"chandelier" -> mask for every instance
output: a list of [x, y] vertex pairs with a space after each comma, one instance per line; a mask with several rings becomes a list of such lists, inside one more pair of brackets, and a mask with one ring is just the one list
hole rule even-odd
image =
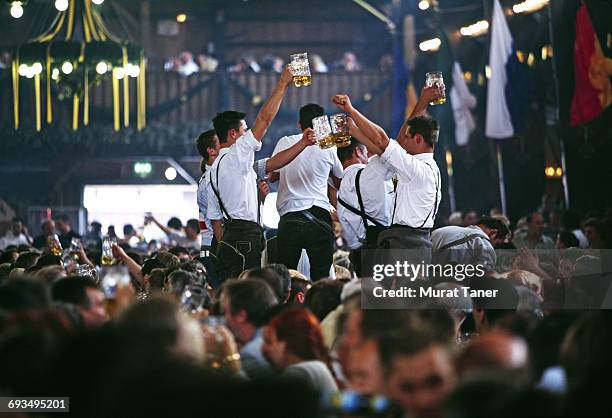
[[104, 0], [56, 0], [55, 5], [57, 12], [49, 28], [37, 37], [17, 47], [12, 60], [12, 72], [14, 119], [15, 130], [19, 129], [20, 120], [19, 113], [19, 89], [21, 79], [33, 80], [34, 86], [36, 131], [42, 131], [41, 83], [45, 90], [45, 102], [46, 122], [49, 126], [53, 121], [53, 97], [62, 100], [72, 100], [72, 128], [77, 131], [81, 118], [83, 126], [88, 126], [90, 118], [90, 89], [95, 85], [99, 85], [104, 78], [112, 78], [113, 127], [116, 132], [123, 126], [128, 128], [130, 121], [130, 78], [134, 78], [136, 83], [136, 118], [138, 130], [144, 129], [146, 122], [145, 70], [146, 62], [143, 49], [132, 43], [118, 38], [108, 30], [97, 6]]

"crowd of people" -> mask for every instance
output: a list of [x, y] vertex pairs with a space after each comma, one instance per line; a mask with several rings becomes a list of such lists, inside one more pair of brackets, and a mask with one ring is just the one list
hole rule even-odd
[[[195, 143], [203, 158], [198, 189], [199, 222], [161, 224], [149, 213], [146, 218], [167, 234], [168, 242], [152, 247], [125, 228], [122, 241], [100, 236], [101, 226], [82, 239], [85, 244], [72, 247], [77, 237], [66, 217], [45, 221], [42, 236], [32, 239], [18, 217], [4, 238], [0, 266], [0, 396], [69, 396], [71, 413], [83, 417], [218, 416], [319, 417], [329, 416], [446, 417], [603, 415], [608, 405], [604, 393], [612, 365], [607, 353], [612, 347], [612, 315], [600, 307], [612, 307], [610, 256], [610, 218], [581, 219], [570, 212], [533, 212], [514, 224], [496, 210], [482, 217], [470, 210], [451, 215], [445, 227], [433, 229], [442, 196], [439, 170], [433, 158], [440, 125], [426, 113], [428, 104], [444, 93], [439, 87], [426, 87], [396, 140], [354, 108], [349, 97], [339, 93], [331, 101], [347, 116], [351, 139], [349, 147], [323, 149], [317, 146], [312, 120], [325, 114], [322, 105], [308, 104], [300, 109], [297, 134], [279, 139], [271, 158], [256, 160], [254, 155], [294, 79], [287, 66], [249, 129], [243, 112], [223, 111], [212, 120], [215, 129], [202, 133]], [[385, 287], [432, 285], [436, 293], [407, 309], [367, 309], [368, 253], [418, 250], [419, 262], [484, 266], [485, 277], [462, 280], [457, 277], [418, 278], [412, 285], [392, 276]], [[281, 216], [276, 236], [265, 235], [261, 223], [261, 205], [273, 180], [279, 182], [276, 206]], [[455, 291], [468, 284], [471, 288], [500, 293], [503, 300]], [[56, 251], [55, 233], [68, 255]]]
[[[217, 71], [220, 62], [211, 55], [203, 54], [195, 55], [189, 51], [183, 51], [177, 56], [169, 58], [164, 64], [164, 70], [175, 72], [183, 76], [188, 76], [194, 73], [201, 72], [211, 73]], [[231, 73], [262, 73], [271, 72], [281, 74], [287, 60], [274, 54], [266, 54], [260, 57], [256, 57], [252, 54], [243, 54], [239, 58], [228, 64], [225, 70]], [[337, 71], [350, 72], [361, 72], [365, 67], [360, 61], [355, 53], [351, 51], [345, 51], [341, 58], [328, 64], [324, 60], [319, 54], [309, 54], [309, 60], [311, 71], [315, 73], [324, 73]], [[383, 71], [392, 69], [392, 56], [387, 54], [381, 58], [380, 67]]]

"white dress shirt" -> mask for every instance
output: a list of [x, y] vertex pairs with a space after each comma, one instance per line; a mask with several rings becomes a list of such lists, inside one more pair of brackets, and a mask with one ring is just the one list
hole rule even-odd
[[12, 230], [8, 230], [4, 237], [0, 238], [0, 249], [3, 249], [9, 246], [29, 245], [28, 239], [25, 234], [21, 233], [17, 236], [13, 234]]
[[488, 269], [494, 268], [496, 263], [496, 254], [487, 234], [482, 229], [475, 225], [465, 227], [457, 226], [447, 226], [435, 230], [431, 232], [432, 250], [434, 254], [441, 252], [441, 248], [447, 245], [465, 238], [472, 236], [471, 240], [450, 247], [450, 251], [446, 254], [442, 254], [442, 259], [437, 262], [453, 262], [461, 264], [474, 264], [479, 263], [483, 265]]
[[[282, 216], [290, 212], [296, 212], [316, 206], [329, 211], [331, 207], [327, 193], [327, 183], [330, 173], [339, 178], [343, 175], [342, 165], [337, 157], [336, 148], [322, 149], [317, 146], [310, 146], [305, 149], [291, 162], [279, 170], [280, 180], [278, 189], [277, 204], [278, 213]], [[274, 155], [294, 145], [302, 138], [302, 134], [282, 137], [278, 142], [273, 152]]]
[[201, 244], [207, 246], [211, 245], [213, 237], [213, 233], [211, 221], [207, 216], [208, 208], [208, 191], [210, 188], [211, 165], [206, 165], [206, 171], [199, 180], [197, 192], [197, 201], [199, 209], [199, 220], [205, 223], [206, 229], [201, 229], [200, 233], [201, 239]]
[[441, 197], [441, 179], [439, 169], [433, 157], [433, 153], [425, 153], [414, 155], [408, 154], [396, 141], [391, 140], [381, 158], [388, 165], [394, 168], [398, 178], [395, 215], [391, 223], [408, 226], [414, 228], [432, 228], [434, 223], [434, 216], [437, 212]]
[[[222, 148], [211, 168], [211, 186], [208, 191], [208, 207], [207, 216], [212, 220], [219, 220], [224, 218], [212, 186], [213, 184], [220, 195], [224, 206], [231, 218], [249, 221], [258, 222], [259, 202], [255, 171], [253, 169], [254, 153], [261, 148], [261, 142], [256, 139], [250, 129], [244, 135], [237, 139], [235, 143], [228, 148]], [[217, 177], [217, 166], [219, 168]]]
[[[393, 170], [381, 161], [381, 157], [375, 156], [370, 159], [367, 165], [361, 164], [353, 164], [345, 169], [342, 181], [337, 196], [355, 209], [360, 210], [355, 181], [357, 173], [361, 168], [360, 187], [365, 213], [385, 226], [390, 225], [395, 197], [393, 185], [391, 179], [394, 174]], [[366, 234], [362, 217], [345, 208], [342, 204], [338, 203], [337, 211], [339, 220], [342, 226], [342, 235], [349, 248], [354, 249], [361, 247]]]

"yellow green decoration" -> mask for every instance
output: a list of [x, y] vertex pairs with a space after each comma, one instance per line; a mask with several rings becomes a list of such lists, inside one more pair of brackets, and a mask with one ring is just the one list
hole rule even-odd
[[[90, 120], [89, 89], [106, 77], [112, 77], [113, 115], [113, 126], [115, 131], [119, 131], [122, 125], [128, 128], [130, 121], [129, 77], [136, 78], [136, 115], [137, 129], [142, 130], [146, 124], [146, 60], [143, 49], [138, 46], [114, 36], [107, 28], [97, 6], [90, 0], [69, 0], [69, 7], [63, 11], [58, 11], [50, 27], [42, 34], [18, 47], [12, 61], [13, 104], [14, 110], [14, 128], [18, 130], [20, 125], [19, 108], [19, 93], [20, 77], [34, 79], [36, 131], [42, 131], [41, 79], [44, 79], [46, 125], [53, 123], [53, 93], [60, 100], [67, 99], [72, 101], [72, 128], [77, 131], [82, 114], [82, 125], [87, 126]], [[121, 87], [123, 91], [123, 103], [121, 103]]]

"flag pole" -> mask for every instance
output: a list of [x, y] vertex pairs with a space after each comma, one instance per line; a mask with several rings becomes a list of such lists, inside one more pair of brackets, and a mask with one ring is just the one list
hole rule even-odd
[[564, 201], [566, 210], [570, 208], [569, 192], [566, 163], [566, 158], [563, 134], [560, 133], [558, 129], [559, 123], [559, 89], [556, 62], [557, 51], [554, 38], [553, 15], [552, 6], [550, 1], [547, 6], [549, 36], [553, 52], [552, 61], [552, 72], [555, 97], [555, 104], [554, 121], [560, 148], [560, 155], [562, 170], [562, 183], [564, 194]]
[[505, 185], [503, 165], [503, 160], [500, 141], [496, 139], [496, 152], [498, 172], [499, 186], [499, 190], [501, 205], [501, 209], [503, 214], [507, 215], [507, 207], [506, 200]]

